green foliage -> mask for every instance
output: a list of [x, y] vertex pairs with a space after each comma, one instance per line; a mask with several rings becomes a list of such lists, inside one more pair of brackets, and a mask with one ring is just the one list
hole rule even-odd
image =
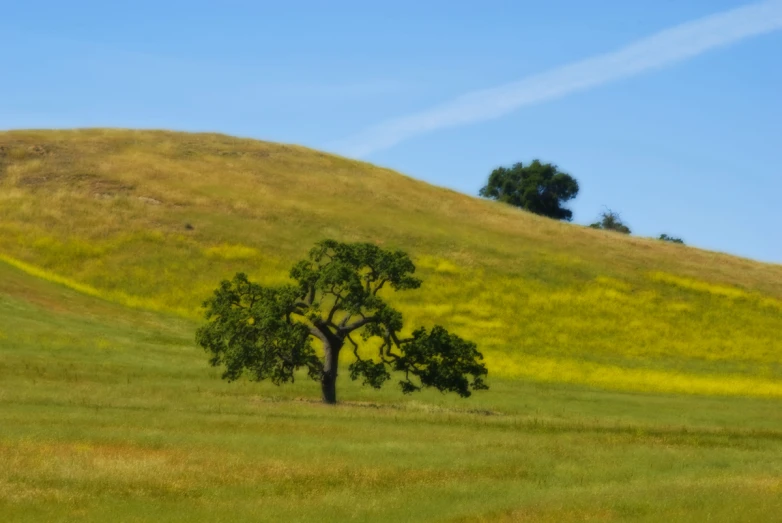
[[599, 221], [591, 224], [589, 227], [597, 229], [609, 230], [619, 232], [625, 234], [630, 234], [631, 232], [630, 228], [621, 220], [620, 214], [609, 209], [601, 213]]
[[[411, 375], [417, 377], [423, 386], [432, 387], [444, 392], [454, 392], [463, 397], [469, 397], [471, 393], [470, 388], [474, 390], [487, 389], [482, 377], [487, 374], [486, 368], [479, 361], [483, 359], [482, 353], [478, 352], [474, 343], [462, 339], [440, 326], [436, 326], [429, 332], [422, 328], [416, 330], [413, 334], [410, 343], [405, 346], [405, 353], [394, 362], [394, 370], [405, 372], [405, 379], [399, 383], [406, 394], [422, 388], [409, 379]], [[474, 376], [473, 382], [469, 383], [466, 376]]]
[[[339, 353], [347, 341], [352, 345], [355, 360], [349, 367], [350, 377], [378, 389], [390, 378], [389, 369], [405, 373], [405, 379], [399, 383], [405, 394], [427, 387], [468, 397], [472, 390], [487, 389], [482, 377], [488, 374], [474, 343], [466, 341], [438, 326], [429, 333], [423, 328], [416, 330], [411, 338], [402, 339], [403, 315], [381, 298], [380, 293], [386, 286], [395, 290], [416, 289], [422, 282], [413, 276], [416, 267], [403, 251], [388, 251], [369, 243], [342, 243], [332, 240], [323, 240], [310, 250], [308, 259], [295, 263], [289, 274], [298, 284], [266, 287], [250, 282], [245, 274], [240, 273], [231, 281], [224, 281], [205, 304], [207, 323], [197, 330], [195, 341], [211, 354], [210, 365], [225, 366], [224, 379], [235, 380], [246, 370], [256, 380], [270, 379], [277, 385], [293, 380], [295, 371], [303, 366], [313, 380], [321, 379], [325, 402], [335, 402], [334, 384]], [[360, 355], [358, 344], [351, 335], [359, 332], [364, 342], [377, 337], [381, 342], [375, 359]], [[323, 347], [324, 361], [318, 359], [311, 344], [312, 339], [319, 340]]]
[[305, 366], [310, 377], [317, 378], [322, 370], [322, 366], [309, 340], [310, 333], [304, 324], [285, 321], [287, 309], [296, 296], [296, 287], [265, 288], [250, 282], [245, 274], [239, 272], [232, 281], [223, 281], [212, 297], [204, 303], [208, 324], [199, 328], [196, 333], [196, 342], [211, 353], [210, 364], [214, 366], [225, 365], [223, 378], [232, 381], [240, 377], [246, 369], [253, 380], [260, 381], [268, 378], [277, 385], [294, 380], [294, 371]]
[[370, 360], [358, 359], [349, 365], [349, 371], [351, 379], [355, 381], [363, 377], [362, 385], [369, 385], [376, 389], [380, 389], [385, 382], [391, 377], [384, 362], [377, 362]]
[[659, 240], [679, 244], [684, 244], [684, 242], [681, 238], [675, 237], [670, 236], [666, 234], [661, 234], [658, 238]]
[[492, 171], [485, 186], [478, 191], [480, 196], [496, 200], [516, 206], [537, 214], [560, 220], [572, 221], [572, 211], [562, 207], [563, 203], [577, 197], [579, 186], [576, 180], [570, 175], [558, 170], [557, 166], [549, 163], [545, 164], [536, 159], [530, 164], [526, 166], [519, 162], [508, 168], [500, 167]]

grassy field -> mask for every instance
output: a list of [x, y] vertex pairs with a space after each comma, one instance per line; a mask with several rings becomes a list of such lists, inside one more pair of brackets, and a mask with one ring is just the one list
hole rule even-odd
[[502, 379], [492, 379], [492, 390], [466, 401], [432, 392], [407, 398], [390, 388], [380, 392], [357, 388], [343, 376], [343, 395], [351, 400], [334, 407], [320, 405], [315, 384], [303, 381], [285, 389], [243, 382], [223, 383], [192, 343], [192, 320], [129, 309], [33, 278], [0, 262], [0, 513], [3, 521], [452, 521], [770, 521], [782, 512], [782, 412], [776, 399], [609, 392], [578, 387]]
[[[0, 133], [0, 465], [0, 521], [9, 521], [653, 521], [773, 521], [782, 510], [782, 267], [553, 221], [422, 183], [383, 169], [301, 148], [212, 135], [91, 130]], [[224, 383], [193, 341], [200, 303], [221, 280], [242, 269], [266, 284], [286, 281], [287, 268], [323, 237], [403, 248], [414, 257], [425, 286], [390, 298], [413, 325], [439, 323], [476, 342], [487, 357], [490, 389], [465, 400], [430, 392], [406, 397], [390, 386], [381, 391], [362, 389], [341, 375], [338, 407], [320, 405], [318, 385], [304, 379], [284, 388], [246, 382]]]

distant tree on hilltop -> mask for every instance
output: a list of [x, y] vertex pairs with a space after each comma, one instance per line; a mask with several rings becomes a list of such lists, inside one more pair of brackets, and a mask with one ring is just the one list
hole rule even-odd
[[680, 238], [670, 236], [666, 234], [662, 234], [657, 238], [660, 240], [678, 244], [684, 244], [684, 241]]
[[478, 191], [480, 196], [510, 204], [536, 214], [560, 220], [572, 221], [572, 210], [562, 207], [563, 203], [577, 197], [579, 186], [576, 180], [570, 175], [558, 170], [557, 166], [549, 163], [542, 163], [537, 159], [525, 167], [522, 163], [517, 163], [509, 168], [500, 167], [492, 171], [485, 186]]
[[625, 234], [630, 234], [631, 232], [630, 228], [624, 223], [622, 221], [619, 213], [615, 212], [610, 209], [607, 209], [599, 215], [599, 221], [592, 223], [589, 227], [597, 229], [609, 230], [619, 232]]
[[[364, 384], [379, 388], [391, 377], [389, 370], [401, 373], [403, 378], [399, 383], [404, 394], [430, 387], [468, 397], [472, 391], [489, 388], [483, 383], [487, 370], [474, 343], [467, 341], [439, 326], [430, 329], [418, 328], [407, 338], [401, 338], [403, 315], [380, 298], [382, 289], [402, 290], [419, 288], [421, 281], [412, 276], [416, 267], [403, 251], [388, 251], [368, 243], [342, 243], [332, 240], [318, 242], [310, 251], [309, 258], [294, 265], [289, 274], [296, 285], [266, 287], [253, 283], [241, 272], [231, 281], [223, 281], [212, 297], [204, 303], [208, 323], [197, 330], [196, 340], [211, 356], [210, 363], [214, 366], [224, 365], [223, 378], [232, 381], [247, 372], [252, 380], [270, 379], [276, 385], [294, 380], [296, 369], [305, 369], [310, 378], [320, 381], [324, 403], [336, 403], [336, 381], [340, 354], [346, 343], [352, 347], [354, 360], [348, 368], [352, 380], [362, 379]], [[361, 353], [355, 335], [365, 342], [377, 338], [380, 342], [374, 357]], [[323, 358], [318, 357], [312, 345], [314, 339], [322, 344]]]

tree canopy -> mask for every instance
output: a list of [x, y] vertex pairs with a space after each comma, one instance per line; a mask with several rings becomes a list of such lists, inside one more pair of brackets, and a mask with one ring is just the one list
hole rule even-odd
[[480, 196], [504, 202], [537, 214], [560, 220], [572, 221], [572, 211], [561, 206], [566, 202], [576, 197], [579, 190], [578, 182], [569, 174], [559, 171], [556, 165], [548, 163], [542, 163], [537, 159], [525, 167], [522, 163], [517, 163], [509, 168], [500, 167], [492, 171], [485, 186], [478, 191]]
[[[295, 264], [289, 273], [295, 284], [267, 287], [251, 282], [244, 273], [239, 273], [230, 281], [223, 281], [210, 299], [204, 302], [206, 322], [196, 333], [196, 342], [210, 354], [210, 365], [224, 367], [223, 379], [234, 380], [246, 373], [251, 380], [269, 380], [278, 385], [294, 381], [296, 370], [305, 369], [310, 378], [320, 381], [324, 403], [336, 403], [336, 379], [341, 349], [347, 344], [352, 347], [353, 360], [348, 369], [350, 378], [379, 389], [391, 376], [389, 371], [401, 374], [399, 384], [404, 394], [430, 387], [468, 397], [474, 391], [488, 388], [484, 381], [487, 371], [476, 345], [436, 325], [431, 330], [417, 328], [407, 337], [403, 336], [403, 316], [380, 296], [389, 289], [399, 291], [419, 288], [422, 282], [413, 276], [415, 266], [406, 253], [398, 250], [390, 251], [369, 243], [342, 243], [332, 240], [318, 242], [310, 251], [308, 258]], [[374, 356], [360, 347], [376, 340]], [[322, 357], [316, 351], [313, 341], [321, 343]]]

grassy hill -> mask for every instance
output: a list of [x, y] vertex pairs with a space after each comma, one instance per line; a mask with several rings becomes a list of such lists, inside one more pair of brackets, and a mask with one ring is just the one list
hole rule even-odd
[[782, 267], [647, 239], [629, 237], [545, 219], [505, 206], [425, 184], [384, 169], [302, 148], [208, 134], [107, 130], [78, 131], [32, 131], [0, 133], [0, 259], [23, 270], [127, 306], [197, 317], [199, 305], [221, 280], [242, 269], [264, 283], [284, 282], [291, 262], [302, 258], [314, 242], [325, 237], [348, 241], [371, 241], [410, 252], [425, 280], [423, 289], [393, 298], [413, 324], [440, 323], [479, 343], [494, 376], [586, 384], [611, 389], [782, 397]]
[[[517, 521], [771, 521], [782, 512], [782, 357], [782, 267], [650, 240], [632, 238], [556, 222], [425, 184], [386, 170], [305, 149], [213, 135], [91, 130], [0, 133], [0, 514], [2, 521], [368, 521], [512, 522]], [[320, 405], [318, 385], [303, 379], [287, 387], [222, 380], [193, 341], [200, 303], [220, 281], [242, 270], [267, 283], [285, 281], [288, 266], [323, 237], [372, 241], [411, 252], [425, 281], [422, 289], [392, 298], [414, 323], [441, 323], [478, 343], [488, 358], [490, 390], [464, 400], [430, 391], [407, 397], [391, 386], [377, 392], [340, 377], [340, 406]]]

